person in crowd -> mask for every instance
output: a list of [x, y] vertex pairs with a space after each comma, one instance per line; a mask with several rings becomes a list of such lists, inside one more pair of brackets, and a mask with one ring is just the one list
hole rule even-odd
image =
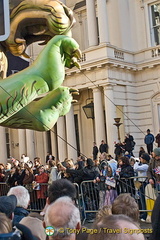
[[[14, 235], [14, 239], [32, 240], [37, 240], [32, 234], [30, 230], [25, 226], [21, 224], [17, 223], [15, 225], [12, 223], [13, 226], [16, 227], [16, 230], [13, 229], [13, 233], [11, 230], [9, 235], [7, 232], [8, 235], [6, 236], [4, 232], [2, 235], [0, 233], [0, 239], [12, 239], [11, 236], [13, 237]], [[9, 218], [8, 222], [9, 224], [10, 220], [13, 220], [14, 215], [14, 211], [16, 207], [17, 203], [17, 199], [15, 195], [12, 195], [8, 196], [4, 196], [0, 197], [0, 212], [3, 213]], [[10, 230], [9, 228], [8, 230]], [[6, 238], [7, 237], [9, 238]]]
[[47, 187], [48, 187], [47, 185], [49, 178], [47, 173], [45, 172], [44, 167], [42, 164], [38, 169], [39, 172], [38, 175], [35, 175], [35, 182], [39, 184], [37, 185], [36, 190], [38, 202], [37, 202], [38, 204], [38, 208], [41, 209], [45, 206], [46, 199]]
[[28, 167], [28, 165], [26, 164], [24, 172], [25, 172], [24, 177], [22, 183], [22, 185], [25, 185], [25, 187], [32, 185], [31, 184], [34, 180], [34, 176], [32, 168]]
[[149, 240], [159, 240], [160, 238], [160, 229], [159, 225], [160, 221], [160, 196], [159, 194], [156, 200], [152, 211], [151, 220], [152, 228], [153, 230], [149, 238]]
[[19, 160], [12, 157], [11, 159], [12, 163], [12, 166], [17, 167], [19, 167], [20, 161]]
[[[11, 220], [7, 217], [5, 213], [1, 213], [0, 211], [0, 234], [4, 233], [8, 233], [12, 232], [12, 224]], [[0, 238], [1, 240], [1, 235]]]
[[97, 158], [98, 152], [98, 148], [96, 142], [93, 142], [93, 151], [92, 152], [93, 156], [93, 160], [96, 160]]
[[145, 151], [143, 147], [140, 147], [139, 154], [139, 159], [144, 152], [145, 154]]
[[99, 174], [99, 172], [95, 169], [93, 160], [89, 158], [87, 158], [86, 165], [86, 167], [85, 167], [80, 170], [72, 170], [71, 168], [71, 170], [67, 168], [66, 171], [66, 172], [71, 174], [72, 176], [74, 173], [75, 178], [73, 179], [79, 184], [83, 181], [92, 180], [96, 179], [96, 178]]
[[134, 168], [135, 162], [136, 164], [136, 159], [133, 157], [132, 156], [129, 160], [130, 165]]
[[12, 187], [16, 186], [18, 182], [20, 179], [20, 171], [19, 167], [12, 167], [8, 178], [7, 184], [11, 187]]
[[16, 207], [17, 203], [17, 199], [15, 195], [11, 195], [9, 196], [1, 196], [0, 199], [0, 212], [6, 214], [7, 217], [12, 220], [14, 216], [14, 211]]
[[[146, 210], [145, 192], [145, 188], [147, 184], [147, 178], [146, 178], [149, 165], [150, 157], [150, 155], [146, 153], [142, 153], [140, 159], [140, 163], [136, 162], [134, 166], [134, 170], [138, 173], [138, 178], [139, 176], [138, 180], [141, 184], [140, 188], [139, 189], [140, 201], [141, 209]], [[141, 212], [141, 216], [140, 217], [141, 221], [146, 221], [147, 216], [147, 212]]]
[[48, 183], [51, 184], [53, 180], [54, 181], [57, 180], [57, 175], [58, 175], [56, 163], [54, 160], [50, 160], [48, 161], [49, 167], [49, 179]]
[[101, 164], [103, 164], [103, 162], [107, 162], [105, 163], [109, 162], [107, 160], [108, 154], [106, 152], [102, 152], [104, 153], [100, 154], [99, 159], [99, 163], [100, 161], [99, 166], [100, 171], [101, 169]]
[[65, 167], [66, 167], [66, 163], [68, 159], [69, 158], [65, 158], [64, 161], [61, 162], [61, 164]]
[[53, 203], [55, 201], [60, 197], [67, 196], [71, 198], [73, 202], [75, 202], [76, 196], [76, 189], [73, 183], [66, 179], [59, 179], [57, 180], [52, 182], [48, 189], [48, 196], [46, 200], [46, 204], [42, 212], [41, 211], [41, 215], [44, 215], [49, 204]]
[[131, 166], [129, 162], [129, 158], [124, 156], [125, 157], [120, 157], [118, 160], [119, 167], [118, 170], [119, 168], [119, 173], [115, 172], [119, 175], [120, 179], [119, 180], [121, 191], [122, 192], [128, 192], [132, 193], [133, 196], [135, 193], [134, 181], [133, 180], [135, 179], [130, 179], [128, 178], [134, 177], [134, 170], [132, 166]]
[[126, 150], [129, 154], [129, 155], [133, 156], [133, 152], [132, 151], [134, 148], [134, 139], [132, 135], [129, 134], [131, 133], [127, 133], [125, 137], [125, 141], [124, 139], [125, 145], [125, 152]]
[[76, 189], [73, 183], [72, 183], [66, 179], [59, 179], [53, 182], [52, 183], [49, 187], [48, 192], [48, 196], [47, 201], [49, 204], [55, 201], [60, 197], [67, 196], [71, 198], [73, 202], [74, 200], [75, 202], [76, 194]]
[[114, 146], [115, 148], [114, 152], [116, 161], [118, 161], [118, 159], [122, 154], [122, 144], [119, 142], [115, 143], [117, 142], [114, 142]]
[[64, 172], [64, 176], [62, 176], [72, 182], [74, 182], [74, 178], [73, 174], [70, 174], [69, 170], [72, 170], [70, 171], [75, 170], [75, 166], [72, 160], [71, 159], [67, 159], [66, 162], [66, 168], [64, 166], [64, 169], [69, 169], [67, 170], [69, 171]]
[[39, 173], [39, 170], [38, 169], [41, 165], [41, 159], [39, 157], [35, 157], [34, 160], [33, 173], [35, 175]]
[[4, 181], [7, 182], [10, 174], [11, 168], [11, 163], [7, 163], [5, 167], [5, 171], [4, 174], [5, 176]]
[[64, 177], [64, 165], [63, 167], [62, 163], [58, 162], [60, 163], [57, 163], [57, 179], [65, 178]]
[[30, 214], [26, 217], [25, 217], [20, 221], [20, 225], [21, 224], [27, 227], [31, 230], [31, 234], [32, 232], [33, 236], [35, 236], [37, 240], [44, 240], [46, 239], [46, 235], [44, 230], [42, 217], [37, 213], [36, 214], [34, 213], [35, 214]]
[[21, 186], [16, 186], [18, 187], [14, 187], [10, 188], [9, 192], [8, 192], [7, 196], [14, 195], [16, 196], [17, 200], [17, 204], [15, 209], [14, 212], [13, 225], [15, 225], [15, 224], [20, 222], [22, 218], [27, 217], [29, 213], [27, 209], [30, 201], [30, 196], [28, 191], [25, 187]]
[[123, 193], [119, 195], [114, 201], [111, 208], [112, 214], [122, 214], [126, 215], [132, 219], [135, 222], [139, 223], [139, 209], [138, 205], [133, 197], [128, 193]]
[[[56, 239], [75, 240], [76, 238], [76, 233], [72, 231], [70, 231], [70, 229], [74, 229], [78, 231], [80, 231], [81, 225], [80, 218], [80, 214], [78, 208], [73, 204], [72, 200], [68, 197], [62, 197], [60, 198], [59, 198], [53, 203], [48, 206], [44, 219], [44, 229], [48, 226], [50, 226], [54, 227], [54, 234], [48, 238], [49, 240], [52, 239], [52, 240]], [[64, 230], [63, 232], [59, 231], [59, 229], [63, 229]]]
[[153, 152], [153, 148], [154, 138], [153, 134], [151, 134], [150, 129], [147, 129], [147, 134], [144, 139], [144, 143], [146, 144], [148, 153], [149, 155]]
[[47, 152], [46, 159], [46, 164], [48, 164], [48, 161], [51, 160], [55, 160], [55, 157], [49, 152]]
[[100, 209], [98, 211], [96, 215], [96, 219], [94, 220], [98, 220], [98, 221], [105, 216], [112, 215], [112, 213], [111, 206], [107, 205], [104, 206]]
[[159, 133], [156, 135], [155, 140], [159, 148], [160, 146], [160, 131], [159, 129]]
[[1, 163], [0, 166], [0, 182], [4, 182], [5, 180], [5, 168], [4, 164]]
[[160, 188], [160, 148], [155, 148], [153, 151], [153, 158], [151, 159], [147, 173], [147, 176], [150, 184], [154, 186], [154, 184], [159, 192]]
[[108, 153], [108, 147], [107, 142], [106, 144], [104, 140], [102, 140], [100, 146], [99, 145], [99, 150], [101, 154], [104, 152]]
[[119, 214], [121, 215], [112, 215], [104, 216], [100, 219], [94, 222], [92, 229], [94, 229], [95, 232], [93, 234], [89, 234], [88, 240], [144, 240], [144, 235], [142, 234], [140, 229], [138, 225], [129, 217], [125, 215]]
[[117, 168], [117, 161], [109, 154], [107, 154], [107, 160], [108, 164], [112, 167], [113, 175], [114, 176], [116, 172]]
[[97, 184], [97, 189], [99, 193], [99, 209], [102, 209], [104, 206], [105, 202], [105, 198], [107, 186], [105, 183], [106, 178], [107, 174], [107, 168], [108, 164], [105, 162], [103, 162], [101, 166], [100, 174], [99, 175], [94, 181], [95, 184]]

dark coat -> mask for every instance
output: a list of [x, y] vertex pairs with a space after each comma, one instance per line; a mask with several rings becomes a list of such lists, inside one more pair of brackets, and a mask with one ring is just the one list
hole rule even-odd
[[105, 142], [105, 144], [101, 144], [99, 148], [100, 153], [102, 154], [104, 152], [108, 153], [108, 146]]
[[98, 151], [98, 147], [96, 146], [94, 146], [93, 149], [93, 160], [96, 160], [97, 158]]
[[14, 213], [13, 225], [15, 225], [15, 224], [20, 222], [24, 217], [28, 216], [29, 212], [30, 211], [28, 211], [22, 207], [16, 207]]
[[134, 170], [132, 166], [130, 165], [124, 165], [126, 164], [122, 165], [121, 170], [120, 174], [119, 172], [120, 178], [127, 178], [134, 177]]

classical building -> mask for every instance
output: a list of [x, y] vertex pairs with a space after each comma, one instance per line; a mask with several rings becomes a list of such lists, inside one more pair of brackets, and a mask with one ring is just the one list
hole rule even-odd
[[[121, 118], [122, 125], [119, 128], [121, 141], [123, 141], [126, 133], [130, 133], [134, 137], [136, 144], [134, 152], [136, 156], [138, 155], [139, 147], [144, 146], [144, 137], [148, 127], [155, 136], [159, 132], [160, 126], [160, 29], [160, 1], [150, 0], [88, 0], [84, 1], [66, 0], [65, 4], [73, 10], [76, 19], [76, 23], [72, 31], [73, 37], [79, 44], [83, 54], [81, 61], [81, 71], [75, 68], [66, 70], [66, 77], [63, 85], [78, 89], [80, 94], [77, 98], [77, 102], [73, 104], [69, 113], [64, 117], [60, 117], [56, 125], [48, 132], [37, 132], [29, 130], [20, 130], [6, 129], [8, 152], [19, 159], [22, 153], [26, 153], [32, 160], [35, 156], [41, 157], [43, 161], [48, 150], [60, 160], [63, 161], [65, 157], [76, 159], [77, 153], [81, 153], [88, 157], [92, 156], [93, 140], [99, 145], [102, 139], [108, 143], [109, 147], [109, 153], [114, 154], [114, 142], [118, 140], [118, 135], [117, 128], [114, 124], [114, 118]], [[30, 49], [31, 57], [34, 59], [38, 53], [39, 49], [33, 45]], [[0, 153], [5, 151], [5, 138], [1, 140]], [[91, 111], [91, 118], [87, 118], [84, 111], [86, 108]], [[0, 131], [5, 131], [1, 127]]]

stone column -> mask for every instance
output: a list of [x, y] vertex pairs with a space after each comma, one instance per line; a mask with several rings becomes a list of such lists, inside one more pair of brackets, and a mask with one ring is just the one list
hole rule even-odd
[[97, 26], [96, 13], [95, 4], [95, 0], [86, 0], [87, 15], [87, 19], [88, 33], [89, 47], [93, 46], [98, 45], [98, 35]]
[[114, 119], [116, 115], [116, 108], [114, 104], [114, 98], [113, 85], [109, 84], [110, 85], [104, 86], [104, 92], [105, 110], [106, 120], [107, 136], [107, 140], [109, 148], [108, 153], [114, 156], [114, 141], [117, 141], [118, 137], [117, 133], [117, 129], [115, 125], [113, 125], [114, 123]]
[[109, 30], [108, 26], [107, 11], [107, 5], [106, 0], [97, 0], [97, 5], [98, 15], [98, 19], [99, 35], [100, 43], [109, 43]]
[[0, 147], [0, 151], [1, 157], [0, 158], [0, 162], [6, 164], [7, 162], [7, 155], [6, 140], [5, 127], [0, 127], [0, 138], [1, 142]]
[[21, 155], [24, 154], [26, 154], [26, 130], [24, 129], [18, 129], [18, 134], [19, 142], [18, 140], [19, 144], [19, 159], [21, 159]]
[[52, 151], [52, 155], [55, 156], [55, 159], [58, 159], [58, 153], [57, 138], [57, 129], [56, 124], [51, 130], [51, 143]]
[[71, 157], [75, 162], [77, 158], [77, 148], [76, 139], [75, 126], [74, 117], [73, 106], [72, 104], [70, 111], [66, 114], [65, 118], [66, 116], [66, 126], [67, 140], [67, 144], [68, 142], [67, 147], [68, 156], [69, 160]]
[[102, 98], [102, 94], [100, 90], [101, 89], [95, 88], [94, 87], [93, 92], [94, 105], [95, 125], [95, 134], [96, 138], [95, 140], [97, 144], [97, 146], [99, 146], [102, 140], [106, 140], [105, 125], [104, 118], [104, 114]]
[[35, 153], [35, 142], [34, 135], [34, 131], [32, 130], [27, 129], [26, 132], [26, 141], [27, 151], [27, 155], [32, 162], [36, 154]]
[[57, 130], [58, 146], [58, 153], [59, 159], [61, 162], [64, 161], [65, 158], [68, 157], [67, 154], [67, 147], [66, 136], [66, 132], [65, 119], [63, 116], [59, 118], [57, 124]]

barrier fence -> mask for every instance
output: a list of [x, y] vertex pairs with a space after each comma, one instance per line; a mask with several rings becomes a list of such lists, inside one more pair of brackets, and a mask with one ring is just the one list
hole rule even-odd
[[[105, 205], [111, 205], [116, 196], [122, 193], [130, 193], [131, 195], [136, 201], [139, 207], [139, 210], [141, 214], [147, 215], [147, 217], [150, 217], [156, 198], [159, 192], [149, 184], [147, 182], [147, 177], [134, 177], [126, 179], [120, 179], [116, 180], [116, 184], [115, 187], [111, 187], [105, 190], [99, 190], [99, 183], [93, 183], [93, 181], [83, 181], [80, 185], [74, 183], [76, 190], [77, 195], [76, 196], [76, 204], [80, 211], [83, 222], [87, 219], [93, 218], [98, 211], [102, 206], [102, 199]], [[33, 211], [41, 211], [44, 207], [46, 202], [47, 194], [48, 187], [49, 185], [45, 183], [39, 184], [33, 183], [35, 184], [28, 184], [24, 186], [29, 190], [30, 198], [30, 205], [28, 210]], [[0, 196], [7, 195], [9, 190], [9, 186], [5, 183], [0, 183]]]

